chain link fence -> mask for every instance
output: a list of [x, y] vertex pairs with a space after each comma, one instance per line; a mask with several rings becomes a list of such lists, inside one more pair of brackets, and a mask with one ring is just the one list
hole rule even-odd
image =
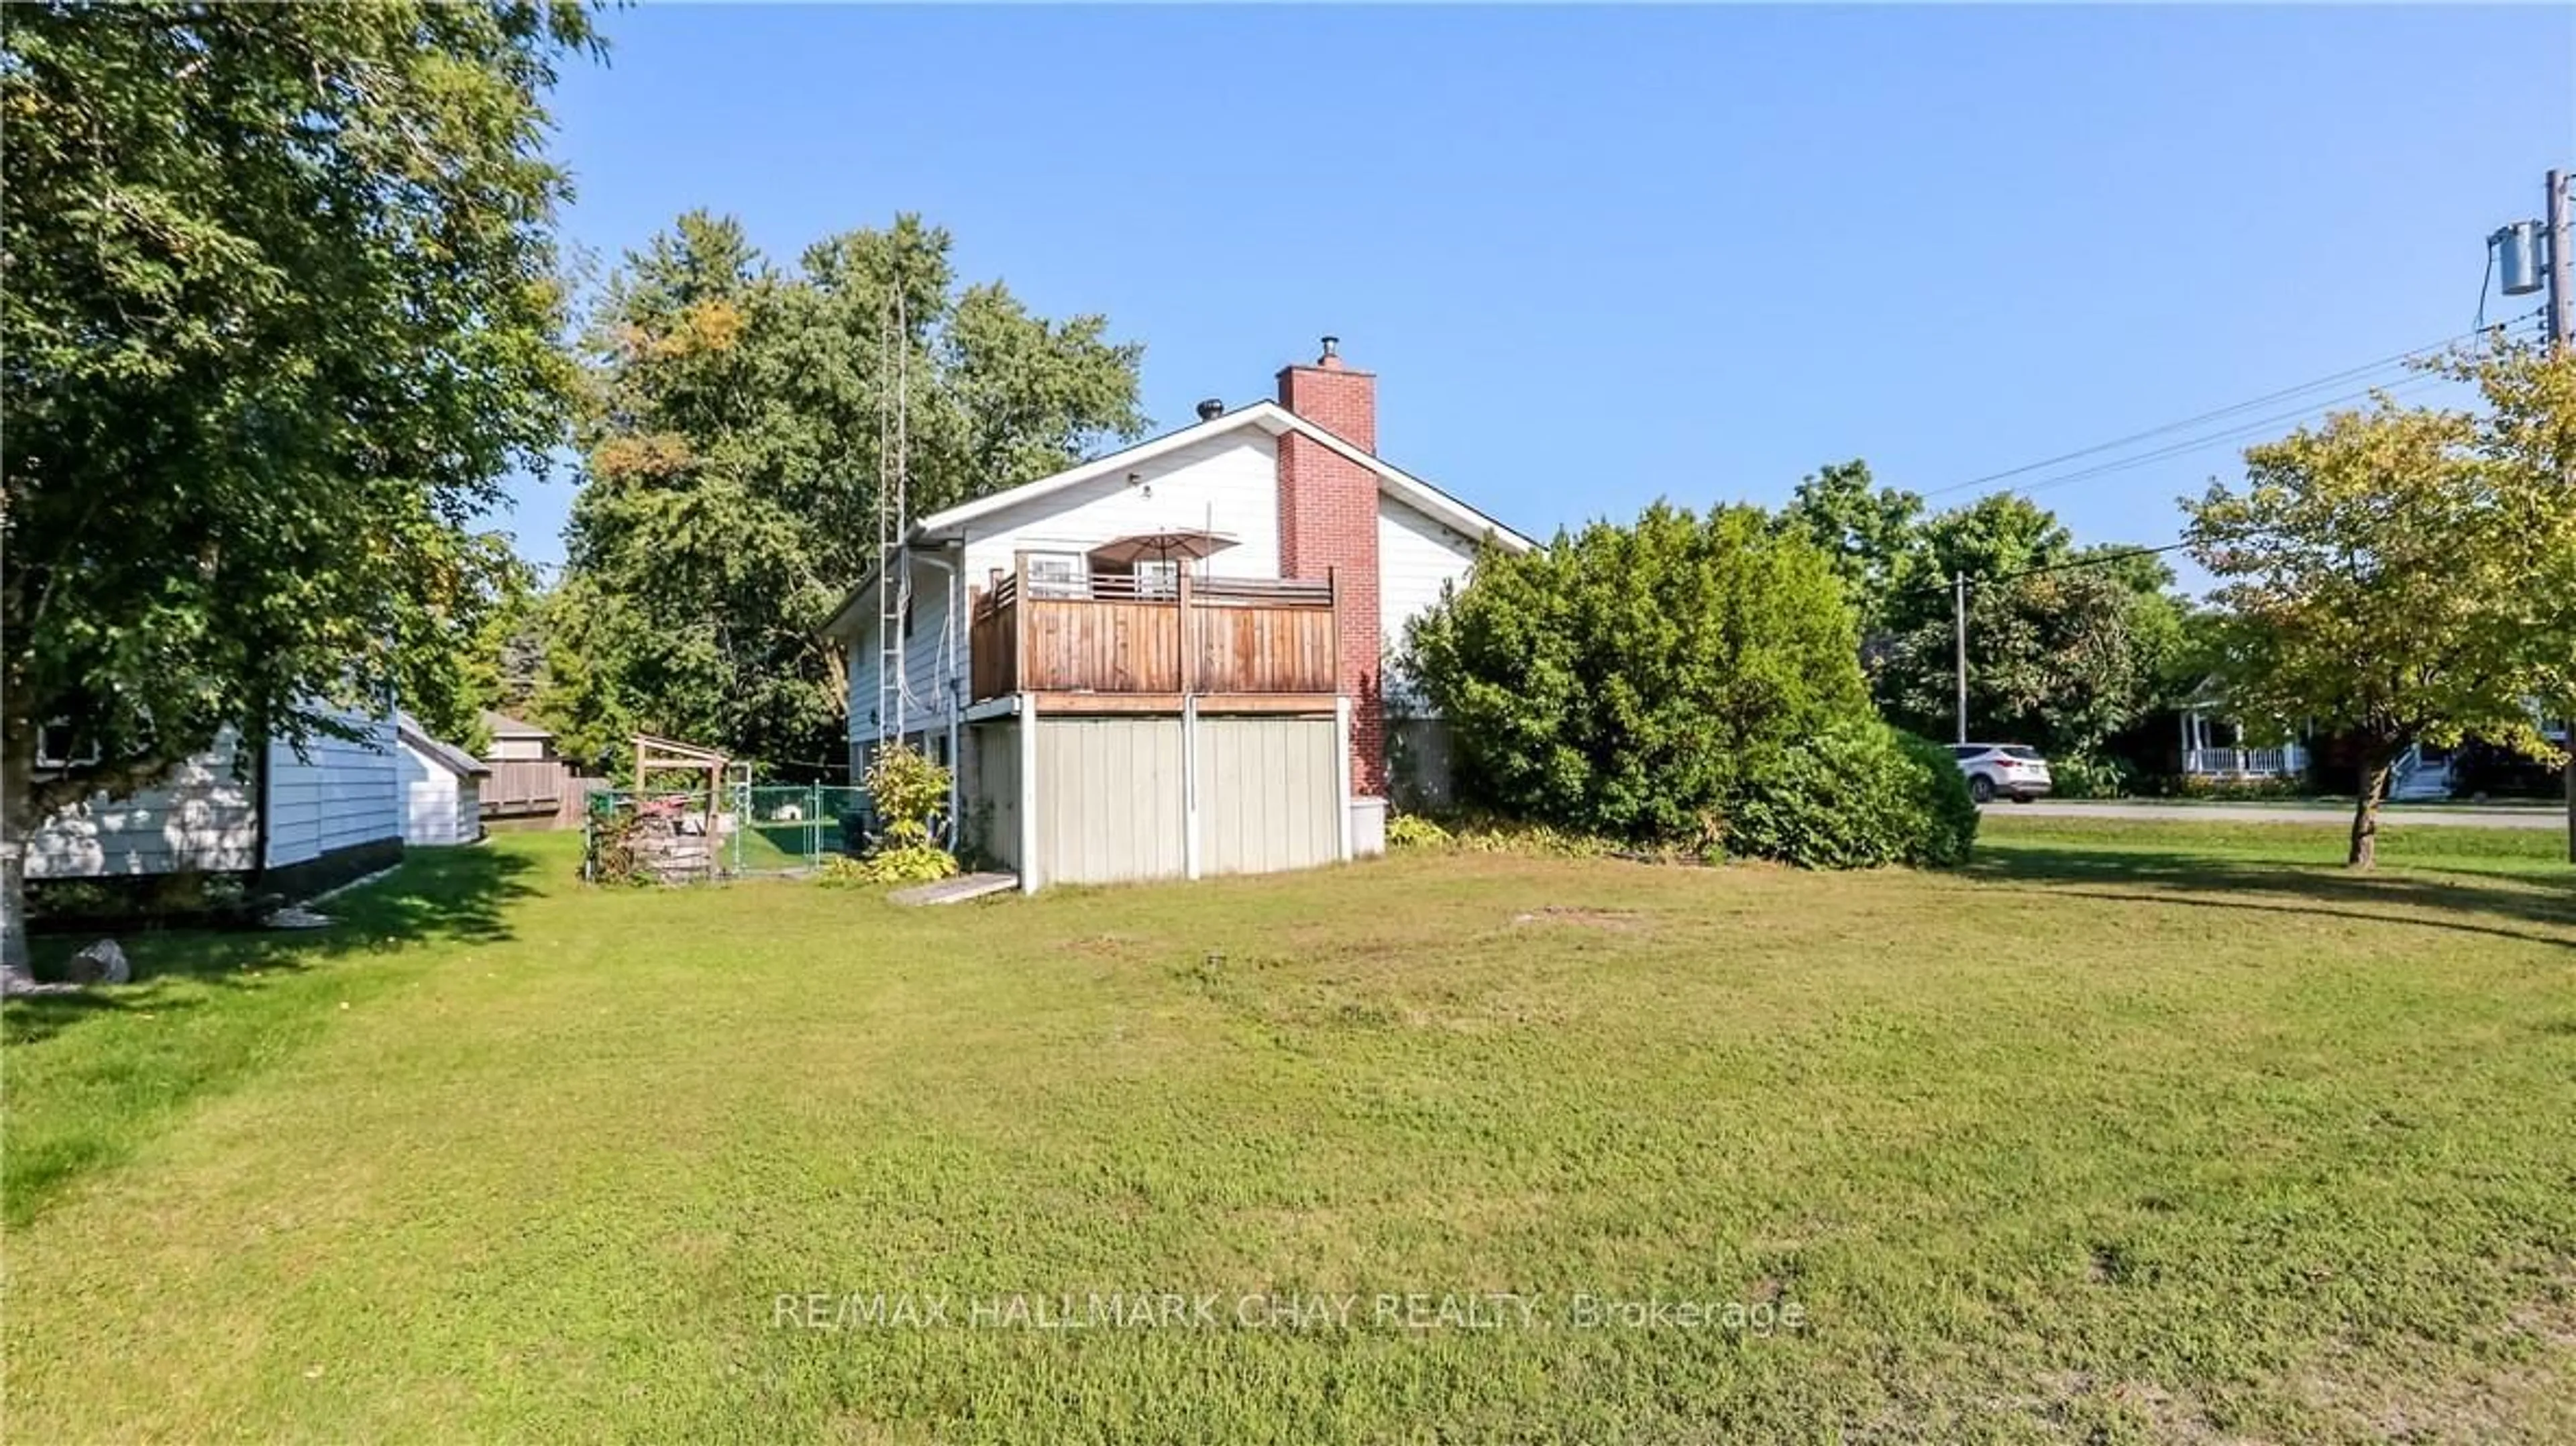
[[709, 818], [706, 792], [599, 790], [589, 795], [585, 812], [585, 876], [637, 875], [668, 883], [703, 881], [715, 878], [799, 874], [819, 867], [829, 856], [858, 854], [866, 842], [867, 794], [863, 788], [831, 785], [754, 784], [736, 780], [723, 787], [721, 809]]
[[831, 855], [857, 855], [864, 843], [867, 796], [863, 788], [831, 785], [748, 784], [735, 786], [729, 846], [729, 871], [736, 875], [795, 873], [816, 867]]

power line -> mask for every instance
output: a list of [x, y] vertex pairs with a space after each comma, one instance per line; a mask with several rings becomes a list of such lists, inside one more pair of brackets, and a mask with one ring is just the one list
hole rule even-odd
[[1929, 498], [1962, 491], [2038, 471], [2237, 414], [2335, 384], [2346, 382], [2398, 364], [2412, 361], [2489, 332], [2501, 331], [2531, 318], [2526, 316], [2488, 325], [2227, 406], [2069, 452], [1929, 490], [1919, 495]]
[[[2186, 548], [2188, 541], [2178, 540], [2164, 545], [2123, 549], [2113, 552], [2091, 553], [2064, 561], [1995, 574], [1971, 576], [1966, 580], [1971, 587], [1982, 587], [2042, 574], [2108, 565], [2134, 558], [2156, 556]], [[1949, 590], [1953, 585], [1951, 578], [1938, 578], [1915, 583], [1895, 591], [1900, 594]]]
[[2284, 424], [2306, 420], [2319, 410], [2366, 399], [2377, 393], [2397, 398], [2444, 384], [2449, 379], [2437, 376], [2421, 376], [2379, 387], [2358, 390], [2264, 418], [2236, 423], [2217, 433], [2173, 443], [2143, 453], [2098, 464], [2003, 491], [2007, 493], [2031, 493], [2126, 470], [2212, 447], [2252, 439]]
[[1971, 579], [1971, 583], [1986, 584], [2010, 581], [2041, 574], [2105, 565], [2133, 558], [2155, 556], [2181, 549], [2189, 543], [2178, 540], [2164, 545], [2121, 550], [2117, 552], [2090, 554], [2063, 562], [2044, 565], [1978, 579]]

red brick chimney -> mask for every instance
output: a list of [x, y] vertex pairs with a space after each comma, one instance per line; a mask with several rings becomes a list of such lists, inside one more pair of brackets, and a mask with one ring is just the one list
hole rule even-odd
[[[1378, 535], [1378, 483], [1375, 474], [1303, 435], [1292, 433], [1278, 440], [1277, 479], [1282, 574], [1294, 578], [1337, 578], [1341, 691], [1352, 699], [1352, 788], [1358, 796], [1386, 795], [1386, 744], [1382, 694]], [[1364, 452], [1374, 454], [1376, 439], [1375, 375], [1345, 367], [1335, 338], [1326, 336], [1315, 364], [1288, 366], [1278, 373], [1278, 399], [1285, 408]]]

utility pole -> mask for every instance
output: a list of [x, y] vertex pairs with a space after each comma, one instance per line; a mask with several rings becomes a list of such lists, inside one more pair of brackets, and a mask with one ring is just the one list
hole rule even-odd
[[[1954, 572], [1955, 679], [1956, 683], [1956, 741], [1962, 745], [1968, 742], [1968, 703], [1966, 621], [1965, 614], [1966, 586], [1964, 570]], [[2576, 847], [2576, 833], [2571, 833], [2571, 847]], [[2571, 830], [2576, 830], [2576, 821], [2571, 821]], [[2571, 779], [2576, 779], [2576, 771], [2571, 771]], [[2571, 792], [2571, 799], [2576, 799], [2576, 792]]]
[[[2492, 264], [2501, 269], [2504, 295], [2522, 296], [2546, 289], [2546, 331], [2550, 352], [2562, 356], [2576, 344], [2576, 283], [2571, 283], [2571, 270], [2576, 270], [2576, 238], [2571, 238], [2571, 174], [2565, 169], [2552, 169], [2546, 173], [2543, 219], [2512, 222], [2488, 236]], [[2569, 862], [2576, 863], [2576, 718], [2562, 720], [2566, 730], [2562, 739], [2567, 755], [2564, 778]], [[2576, 493], [2576, 473], [2561, 478], [2571, 491]]]
[[[2576, 257], [2571, 257], [2570, 178], [2567, 171], [2553, 168], [2546, 176], [2547, 203], [2545, 210], [2548, 337], [2553, 352], [2563, 353], [2576, 342], [2576, 285], [2571, 285], [2571, 268], [2576, 266]], [[2568, 755], [2564, 775], [2568, 852], [2569, 861], [2576, 864], [2576, 717], [2562, 721], [2565, 732], [2562, 742]]]

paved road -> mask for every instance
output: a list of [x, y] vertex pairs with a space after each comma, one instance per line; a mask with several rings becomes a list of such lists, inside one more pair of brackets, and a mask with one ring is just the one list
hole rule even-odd
[[[2026, 804], [1999, 802], [1983, 805], [1983, 812], [2025, 817], [2096, 818], [2218, 823], [2291, 823], [2350, 825], [2350, 809], [2300, 804], [2222, 806], [2144, 802], [2043, 801]], [[2556, 809], [2485, 807], [2432, 808], [2397, 806], [2383, 812], [2383, 822], [2390, 825], [2427, 825], [2560, 830], [2566, 827], [2565, 815]]]

